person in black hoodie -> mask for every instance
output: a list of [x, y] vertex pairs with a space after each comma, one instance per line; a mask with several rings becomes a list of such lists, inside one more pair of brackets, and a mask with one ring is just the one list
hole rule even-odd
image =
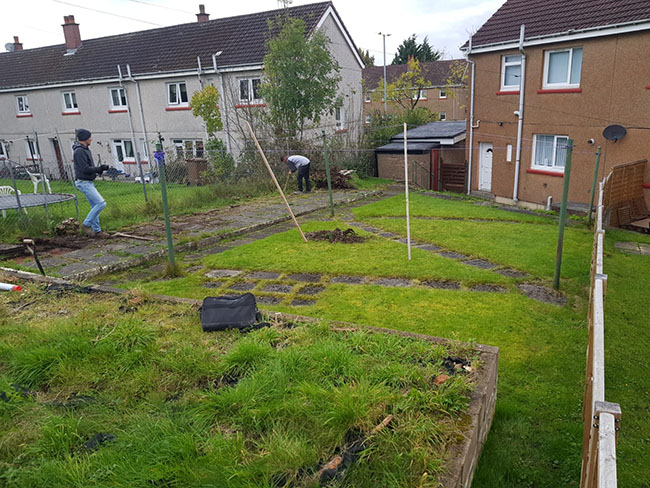
[[84, 234], [96, 237], [106, 237], [106, 233], [101, 231], [99, 219], [99, 214], [106, 206], [105, 200], [97, 190], [93, 182], [98, 175], [109, 169], [108, 165], [95, 166], [89, 146], [92, 141], [91, 132], [85, 129], [79, 129], [76, 134], [78, 142], [73, 145], [73, 156], [75, 176], [76, 180], [75, 185], [86, 197], [91, 207], [91, 209], [82, 224], [82, 230]]

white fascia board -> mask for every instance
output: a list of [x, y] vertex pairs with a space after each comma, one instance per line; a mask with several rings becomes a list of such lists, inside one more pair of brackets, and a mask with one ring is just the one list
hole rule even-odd
[[[66, 88], [71, 87], [104, 84], [113, 84], [121, 82], [118, 76], [110, 78], [86, 80], [23, 87], [0, 89], [0, 93], [24, 92], [47, 89]], [[196, 76], [198, 70], [182, 70], [184, 71], [161, 73], [141, 74], [133, 75], [133, 80], [140, 81], [158, 79], [178, 78], [185, 76]], [[249, 71], [258, 71], [263, 69], [263, 63], [256, 65], [246, 65], [218, 68], [217, 73], [223, 73]], [[206, 75], [215, 74], [215, 70], [211, 68], [200, 71], [202, 75]], [[122, 82], [126, 82], [131, 81], [126, 76], [122, 76]]]
[[345, 39], [350, 49], [353, 53], [355, 57], [361, 68], [361, 69], [365, 68], [365, 65], [361, 59], [352, 41], [348, 35], [346, 30], [343, 26], [341, 19], [336, 14], [335, 10], [330, 5], [317, 24], [315, 29], [320, 29], [329, 15], [331, 15]]
[[[615, 26], [606, 26], [598, 27], [577, 31], [570, 31], [525, 39], [523, 46], [528, 47], [555, 43], [576, 41], [586, 39], [631, 33], [650, 30], [650, 20], [637, 23], [620, 24]], [[519, 48], [519, 40], [513, 40], [502, 43], [475, 47], [474, 45], [469, 53], [467, 47], [463, 49], [468, 55], [515, 49]]]

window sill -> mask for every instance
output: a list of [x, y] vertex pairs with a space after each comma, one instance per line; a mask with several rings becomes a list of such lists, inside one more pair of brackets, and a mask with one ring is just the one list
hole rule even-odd
[[16, 118], [24, 118], [33, 117], [33, 114], [29, 113], [31, 114], [18, 114], [17, 113]]
[[645, 87], [646, 90], [650, 90], [650, 84], [647, 84]]
[[62, 112], [60, 113], [64, 116], [69, 115], [81, 115], [81, 112], [79, 111], [73, 111], [75, 112], [69, 111], [71, 112]]
[[646, 189], [650, 189], [650, 183], [643, 183], [642, 187]]
[[35, 157], [37, 158], [25, 158], [26, 161], [39, 161], [41, 160], [40, 157]]
[[254, 103], [252, 104], [236, 104], [235, 107], [236, 109], [243, 108], [255, 108], [266, 107], [266, 104], [264, 103]]
[[170, 107], [166, 107], [165, 110], [168, 111], [182, 111], [191, 110], [191, 107], [187, 106], [174, 106]]
[[537, 90], [537, 94], [552, 94], [573, 93], [581, 93], [583, 89], [579, 88], [565, 88], [551, 89], [545, 88], [547, 89], [543, 89]]
[[[135, 165], [137, 164], [135, 160], [123, 160], [121, 163], [124, 165]], [[148, 164], [148, 162], [149, 161], [144, 160], [140, 161], [140, 164]]]
[[117, 113], [128, 113], [128, 109], [110, 109], [112, 110], [108, 110], [109, 115], [110, 114]]
[[520, 90], [501, 90], [496, 92], [496, 95], [518, 95], [520, 94]]
[[535, 174], [551, 176], [557, 177], [561, 177], [565, 176], [563, 172], [543, 169], [538, 169], [530, 168], [525, 171], [530, 174]]
[[347, 128], [342, 128], [344, 129], [339, 129], [335, 130], [335, 134], [341, 134], [349, 132]]

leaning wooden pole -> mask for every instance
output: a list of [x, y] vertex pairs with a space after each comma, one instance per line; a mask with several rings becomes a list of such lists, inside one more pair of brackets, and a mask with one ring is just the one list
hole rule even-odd
[[260, 154], [270, 174], [273, 181], [281, 195], [283, 200], [292, 219], [294, 223], [298, 229], [303, 240], [307, 243], [307, 240], [295, 216], [292, 211], [283, 191], [277, 180], [269, 163], [248, 121], [246, 121], [249, 131]]

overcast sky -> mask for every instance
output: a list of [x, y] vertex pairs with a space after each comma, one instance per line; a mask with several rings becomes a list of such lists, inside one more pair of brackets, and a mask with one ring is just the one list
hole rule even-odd
[[[278, 8], [278, 0], [245, 0], [235, 1], [213, 0], [197, 0], [196, 3], [177, 0], [19, 0], [2, 0], [2, 13], [0, 17], [1, 46], [13, 40], [14, 35], [18, 35], [25, 49], [64, 43], [62, 30], [63, 16], [72, 14], [80, 25], [81, 40], [195, 21], [199, 3], [203, 3], [212, 19]], [[375, 56], [375, 65], [383, 64], [382, 38], [378, 32], [391, 33], [386, 42], [387, 63], [391, 62], [397, 46], [408, 36], [416, 33], [420, 42], [426, 35], [434, 48], [445, 52], [445, 58], [461, 57], [458, 47], [467, 40], [469, 32], [476, 31], [506, 0], [372, 0], [334, 0], [334, 4], [356, 44]], [[292, 6], [313, 3], [307, 0], [294, 0]]]

